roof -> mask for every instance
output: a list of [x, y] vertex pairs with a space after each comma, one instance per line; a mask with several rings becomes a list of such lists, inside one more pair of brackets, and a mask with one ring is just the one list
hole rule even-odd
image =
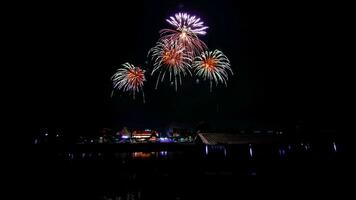
[[225, 144], [238, 144], [259, 143], [270, 143], [276, 141], [277, 138], [278, 140], [278, 137], [273, 135], [240, 135], [236, 134], [218, 133], [200, 133], [198, 134], [203, 143], [208, 145]]

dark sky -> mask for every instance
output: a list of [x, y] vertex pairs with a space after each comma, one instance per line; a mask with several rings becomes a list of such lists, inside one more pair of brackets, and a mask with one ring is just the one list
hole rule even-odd
[[[20, 34], [23, 39], [25, 58], [27, 67], [23, 71], [29, 74], [27, 89], [22, 92], [22, 98], [26, 100], [26, 115], [31, 121], [33, 127], [117, 127], [127, 122], [152, 124], [167, 123], [172, 121], [197, 122], [205, 120], [214, 122], [234, 120], [285, 121], [294, 122], [300, 120], [314, 121], [319, 123], [336, 122], [340, 111], [340, 79], [335, 72], [336, 56], [330, 51], [335, 45], [331, 39], [340, 25], [332, 15], [333, 11], [332, 6], [325, 7], [319, 4], [275, 3], [266, 2], [261, 4], [253, 1], [165, 1], [129, 1], [122, 3], [97, 5], [88, 3], [76, 5], [67, 4], [31, 5], [31, 9], [23, 8], [23, 16], [19, 18]], [[209, 27], [207, 35], [200, 38], [212, 49], [220, 49], [229, 57], [235, 75], [229, 81], [227, 88], [222, 87], [214, 88], [211, 94], [207, 84], [195, 84], [194, 79], [187, 79], [176, 93], [167, 83], [161, 85], [158, 90], [154, 90], [154, 80], [149, 75], [145, 89], [146, 105], [139, 99], [134, 101], [129, 96], [116, 93], [114, 98], [110, 98], [111, 86], [110, 77], [123, 62], [130, 62], [140, 66], [149, 71], [153, 68], [147, 62], [146, 53], [157, 41], [160, 29], [170, 27], [164, 19], [178, 11], [193, 13], [199, 16]]]

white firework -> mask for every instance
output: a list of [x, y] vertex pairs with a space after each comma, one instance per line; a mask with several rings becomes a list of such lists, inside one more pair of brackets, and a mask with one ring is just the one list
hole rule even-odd
[[206, 33], [207, 26], [204, 26], [204, 22], [200, 20], [200, 18], [195, 17], [197, 16], [192, 16], [186, 13], [178, 13], [173, 16], [170, 17], [170, 19], [166, 19], [167, 22], [176, 27], [176, 29], [180, 31], [184, 31], [193, 33], [197, 35], [205, 35]]
[[192, 59], [197, 56], [203, 51], [207, 49], [206, 45], [203, 41], [199, 39], [197, 35], [205, 35], [207, 31], [205, 31], [208, 27], [203, 25], [203, 23], [200, 19], [190, 15], [186, 13], [177, 13], [174, 17], [170, 17], [170, 19], [165, 20], [176, 28], [174, 29], [164, 29], [160, 30], [161, 37], [160, 40], [168, 39], [170, 40], [177, 41], [183, 45], [185, 49], [186, 53], [190, 55]]
[[229, 59], [219, 50], [215, 50], [213, 51], [205, 51], [199, 56], [194, 59], [193, 66], [195, 73], [197, 76], [206, 80], [208, 79], [210, 82], [210, 92], [212, 89], [212, 83], [215, 82], [217, 86], [220, 83], [225, 84], [227, 87], [228, 74], [228, 70], [233, 75], [232, 69], [231, 68]]

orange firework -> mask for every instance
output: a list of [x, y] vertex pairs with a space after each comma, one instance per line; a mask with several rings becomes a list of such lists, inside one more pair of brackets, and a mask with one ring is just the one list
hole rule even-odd
[[227, 85], [228, 75], [227, 71], [230, 71], [232, 75], [233, 74], [232, 70], [230, 67], [230, 62], [226, 56], [220, 51], [219, 50], [216, 50], [212, 51], [207, 51], [203, 52], [200, 56], [196, 57], [193, 63], [193, 68], [195, 68], [195, 72], [198, 77], [201, 77], [205, 79], [203, 80], [209, 79], [210, 81], [210, 92], [212, 89], [212, 82], [215, 82], [216, 84], [221, 83]]
[[187, 74], [191, 75], [190, 68], [190, 64], [192, 60], [189, 55], [186, 54], [184, 46], [176, 41], [168, 40], [169, 39], [164, 39], [157, 42], [156, 46], [151, 49], [149, 53], [152, 57], [154, 67], [151, 74], [152, 76], [155, 72], [159, 71], [156, 83], [156, 90], [158, 86], [159, 80], [163, 81], [166, 74], [169, 74], [169, 81], [174, 80], [175, 90], [177, 90], [177, 84], [178, 86], [177, 80], [179, 80], [179, 83], [182, 84], [181, 76], [185, 76]]
[[164, 29], [160, 31], [161, 35], [160, 41], [161, 40], [166, 39], [179, 42], [180, 43], [185, 47], [185, 53], [192, 57], [199, 55], [199, 54], [207, 48], [206, 44], [195, 35], [194, 33], [183, 30], [178, 30]]
[[143, 84], [143, 82], [145, 79], [144, 74], [144, 70], [141, 69], [137, 67], [133, 68], [135, 69], [130, 69], [128, 73], [128, 84], [131, 85], [133, 86], [131, 87], [136, 87], [136, 88], [140, 87], [141, 84]]
[[121, 91], [128, 92], [126, 91], [134, 93], [133, 94], [133, 98], [135, 98], [135, 94], [138, 92], [142, 91], [143, 96], [144, 98], [143, 88], [142, 90], [145, 81], [146, 81], [144, 73], [146, 71], [129, 63], [126, 63], [121, 66], [125, 67], [123, 68], [118, 69], [116, 73], [112, 76], [113, 85], [114, 89], [123, 90]]

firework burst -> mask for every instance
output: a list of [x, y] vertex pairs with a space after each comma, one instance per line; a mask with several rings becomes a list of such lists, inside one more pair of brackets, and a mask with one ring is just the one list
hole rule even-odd
[[157, 72], [159, 73], [157, 78], [156, 85], [156, 90], [159, 82], [163, 82], [165, 76], [169, 74], [169, 81], [174, 81], [175, 89], [177, 91], [178, 80], [180, 85], [182, 84], [182, 76], [186, 76], [187, 74], [191, 75], [190, 68], [190, 64], [192, 61], [191, 57], [185, 53], [185, 47], [180, 42], [164, 39], [157, 42], [156, 46], [155, 46], [149, 51], [149, 55], [151, 55], [154, 67], [151, 74], [152, 75]]
[[206, 51], [204, 52], [199, 56], [195, 58], [193, 64], [193, 68], [195, 68], [195, 72], [197, 76], [202, 78], [205, 80], [210, 80], [210, 92], [212, 89], [212, 83], [215, 82], [217, 86], [220, 83], [224, 84], [227, 86], [228, 75], [228, 71], [230, 71], [233, 76], [232, 68], [231, 70], [230, 66], [230, 62], [226, 56], [222, 52], [218, 50], [213, 50], [215, 51]]
[[129, 63], [125, 63], [121, 66], [123, 66], [123, 68], [118, 69], [116, 73], [112, 76], [113, 86], [114, 89], [121, 90], [124, 92], [131, 92], [133, 95], [134, 100], [135, 98], [135, 94], [140, 92], [141, 91], [142, 91], [143, 99], [144, 101], [144, 97], [143, 86], [145, 81], [146, 81], [144, 73], [146, 71]]
[[168, 39], [172, 40], [177, 41], [183, 44], [187, 52], [186, 53], [192, 56], [192, 57], [198, 55], [207, 48], [206, 44], [198, 38], [198, 35], [205, 35], [206, 31], [205, 30], [209, 27], [202, 25], [204, 24], [200, 19], [190, 15], [186, 13], [177, 13], [173, 18], [171, 15], [170, 19], [165, 19], [168, 23], [175, 27], [175, 29], [163, 29], [160, 31], [161, 35], [161, 39]]
[[171, 15], [170, 19], [166, 19], [167, 22], [172, 25], [175, 26], [177, 30], [181, 31], [185, 31], [189, 33], [192, 33], [196, 35], [205, 35], [206, 33], [206, 31], [205, 30], [209, 27], [202, 25], [205, 23], [202, 21], [200, 21], [200, 18], [196, 18], [196, 16], [192, 16], [186, 13], [177, 13], [173, 18]]

